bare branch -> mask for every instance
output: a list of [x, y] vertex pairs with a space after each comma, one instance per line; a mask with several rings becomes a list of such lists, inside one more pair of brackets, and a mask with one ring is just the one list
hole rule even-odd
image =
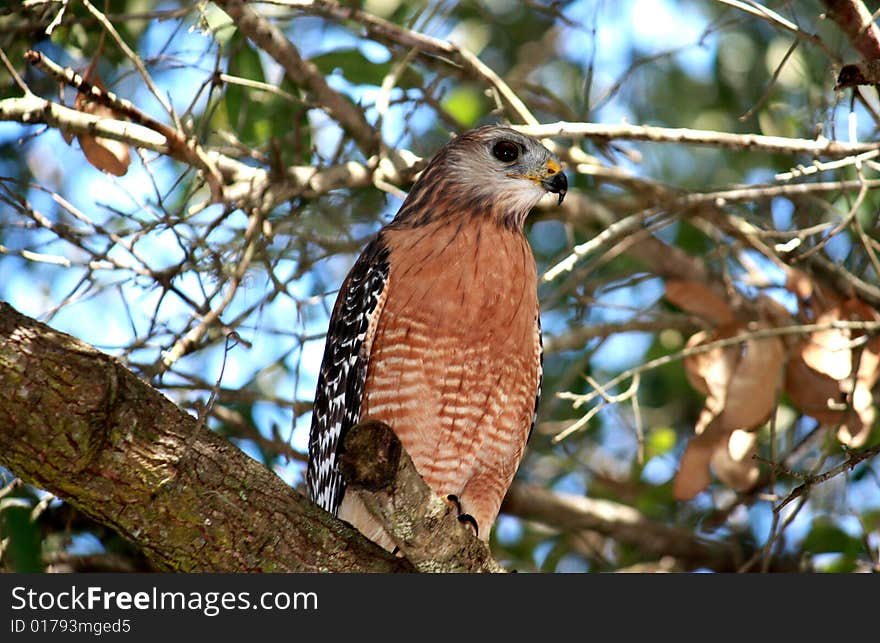
[[665, 525], [649, 520], [634, 508], [622, 504], [604, 500], [553, 492], [534, 485], [518, 483], [511, 487], [502, 506], [503, 512], [552, 526], [567, 532], [594, 531], [636, 548], [646, 556], [671, 556], [680, 560], [686, 568], [692, 569], [705, 566], [718, 571], [735, 571], [741, 563], [741, 554], [736, 545], [703, 539], [697, 536], [689, 529]]
[[539, 138], [562, 137], [574, 139], [589, 138], [604, 140], [641, 140], [659, 143], [703, 145], [723, 148], [789, 154], [804, 154], [820, 157], [841, 157], [864, 153], [880, 149], [880, 143], [844, 143], [820, 137], [815, 140], [788, 138], [755, 134], [739, 134], [682, 128], [671, 128], [622, 124], [612, 125], [588, 123], [561, 122], [531, 126], [515, 126], [519, 131]]

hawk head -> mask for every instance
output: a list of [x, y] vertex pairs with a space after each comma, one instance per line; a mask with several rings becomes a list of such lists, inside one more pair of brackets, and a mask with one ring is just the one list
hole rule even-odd
[[558, 194], [560, 204], [567, 192], [568, 184], [559, 162], [537, 139], [504, 127], [486, 126], [466, 132], [446, 144], [431, 160], [413, 187], [395, 219], [394, 224], [422, 225], [442, 217], [453, 219], [463, 216], [488, 217], [501, 224], [521, 230], [528, 213], [547, 192]]

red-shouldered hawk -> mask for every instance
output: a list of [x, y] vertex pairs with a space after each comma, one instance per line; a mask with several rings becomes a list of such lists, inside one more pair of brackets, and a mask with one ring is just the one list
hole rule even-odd
[[429, 487], [440, 496], [457, 498], [461, 512], [473, 521], [479, 537], [486, 541], [516, 471], [535, 420], [542, 377], [542, 351], [535, 261], [523, 231], [525, 217], [547, 191], [565, 196], [568, 184], [559, 164], [539, 141], [507, 128], [489, 126], [470, 131], [449, 142], [430, 161], [396, 215], [363, 251], [342, 285], [333, 310], [317, 386], [309, 444], [307, 485], [310, 498], [389, 550], [395, 545], [381, 526], [368, 513], [354, 490], [347, 492], [337, 465], [338, 448], [347, 429], [369, 418], [390, 424]]

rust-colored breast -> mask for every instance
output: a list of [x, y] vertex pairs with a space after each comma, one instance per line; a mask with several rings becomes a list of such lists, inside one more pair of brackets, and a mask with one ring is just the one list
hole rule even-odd
[[382, 419], [394, 428], [421, 474], [437, 494], [457, 494], [463, 510], [476, 518], [482, 538], [486, 538], [521, 459], [532, 420], [539, 377], [537, 280], [533, 256], [524, 235], [483, 220], [428, 225], [408, 230], [386, 230], [386, 242], [391, 250], [387, 296], [372, 342], [361, 418]]

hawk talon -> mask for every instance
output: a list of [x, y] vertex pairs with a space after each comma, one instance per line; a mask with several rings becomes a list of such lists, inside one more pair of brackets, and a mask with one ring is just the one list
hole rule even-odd
[[475, 536], [479, 537], [479, 527], [472, 515], [463, 512], [460, 500], [456, 494], [448, 494], [445, 500], [456, 508], [458, 522], [467, 525], [473, 528]]
[[474, 535], [479, 538], [479, 527], [475, 519], [471, 515], [466, 513], [461, 513], [463, 514], [459, 514], [457, 518], [460, 523], [468, 525], [472, 527], [474, 531]]

